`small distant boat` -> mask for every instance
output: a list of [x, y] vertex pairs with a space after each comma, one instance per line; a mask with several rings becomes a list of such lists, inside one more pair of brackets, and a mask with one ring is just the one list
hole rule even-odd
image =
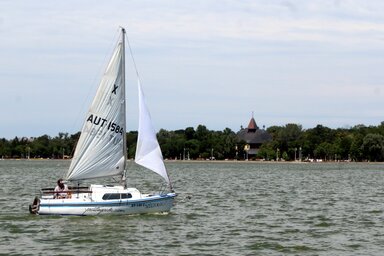
[[[138, 80], [139, 118], [138, 138], [135, 159], [136, 163], [153, 171], [163, 177], [167, 184], [167, 188], [163, 191], [155, 194], [144, 194], [135, 188], [127, 188], [126, 181], [127, 147], [126, 134], [126, 109], [125, 86], [125, 30], [121, 28], [121, 37], [113, 53], [88, 112], [69, 169], [64, 178], [65, 182], [73, 184], [64, 193], [63, 198], [59, 198], [53, 188], [42, 188], [39, 196], [35, 197], [29, 209], [32, 214], [45, 215], [79, 215], [122, 214], [136, 214], [162, 212], [168, 212], [173, 205], [176, 194], [173, 190], [169, 176], [164, 164], [162, 155], [145, 101], [139, 78]], [[119, 177], [121, 185], [100, 185], [80, 186], [82, 181], [111, 176]]]

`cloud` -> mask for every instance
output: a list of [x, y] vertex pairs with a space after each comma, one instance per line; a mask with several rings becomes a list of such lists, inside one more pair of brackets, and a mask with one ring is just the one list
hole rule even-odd
[[[1, 114], [4, 122], [20, 127], [20, 131], [9, 129], [2, 136], [44, 134], [45, 130], [76, 132], [82, 124], [72, 125], [71, 113], [80, 116], [85, 112], [88, 100], [93, 94], [118, 34], [118, 26], [122, 25], [126, 27], [130, 41], [157, 128], [171, 129], [206, 124], [210, 129], [236, 128], [247, 124], [251, 111], [255, 110], [261, 122], [270, 125], [285, 122], [301, 122], [308, 127], [319, 122], [332, 126], [347, 123], [379, 123], [384, 110], [379, 101], [383, 87], [383, 76], [382, 72], [384, 48], [383, 40], [384, 24], [383, 19], [384, 1], [336, 1], [238, 0], [178, 1], [174, 0], [90, 1], [24, 1], [0, 1], [0, 85], [2, 92], [0, 99], [3, 105], [12, 110]], [[127, 81], [134, 89], [135, 75], [128, 59]], [[30, 132], [25, 123], [36, 128]], [[137, 122], [133, 117], [129, 125]], [[38, 127], [43, 122], [49, 125]], [[135, 108], [133, 103], [129, 111]]]

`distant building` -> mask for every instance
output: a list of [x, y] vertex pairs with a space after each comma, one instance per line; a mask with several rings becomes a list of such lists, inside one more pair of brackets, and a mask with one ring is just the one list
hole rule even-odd
[[238, 141], [244, 141], [248, 144], [246, 144], [244, 149], [247, 153], [249, 158], [252, 157], [256, 156], [261, 145], [266, 142], [271, 141], [272, 139], [271, 135], [264, 129], [259, 129], [259, 128], [256, 123], [254, 117], [252, 116], [247, 128], [242, 128], [237, 134]]

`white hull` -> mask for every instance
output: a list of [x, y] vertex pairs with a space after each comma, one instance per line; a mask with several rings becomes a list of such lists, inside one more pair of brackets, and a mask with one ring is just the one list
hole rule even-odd
[[[33, 205], [31, 205], [31, 212], [40, 215], [76, 215], [83, 216], [109, 214], [140, 214], [147, 213], [168, 212], [173, 205], [176, 194], [172, 193], [151, 195], [145, 195], [140, 193], [137, 189], [131, 188], [125, 189], [120, 186], [111, 186], [91, 185], [90, 190], [91, 191], [76, 193], [76, 189], [71, 191], [71, 198], [59, 199], [54, 199], [52, 195], [43, 195], [42, 198], [35, 200]], [[129, 195], [130, 198], [125, 198], [121, 195]], [[119, 195], [120, 199], [114, 199]]]

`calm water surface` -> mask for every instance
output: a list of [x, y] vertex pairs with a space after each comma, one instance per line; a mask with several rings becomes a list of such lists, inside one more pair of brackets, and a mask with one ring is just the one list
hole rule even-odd
[[[236, 163], [230, 162], [220, 163], [168, 162], [167, 166], [179, 196], [176, 205], [169, 214], [125, 216], [68, 217], [36, 216], [28, 214], [28, 206], [40, 186], [53, 186], [56, 179], [66, 171], [69, 165], [69, 161], [11, 161], [5, 160], [0, 162], [0, 255], [212, 255], [384, 255], [384, 164], [364, 164], [348, 163], [320, 164]], [[156, 191], [157, 187], [152, 184], [160, 180], [151, 172], [136, 168], [130, 175], [129, 185], [137, 187], [145, 192]]]

